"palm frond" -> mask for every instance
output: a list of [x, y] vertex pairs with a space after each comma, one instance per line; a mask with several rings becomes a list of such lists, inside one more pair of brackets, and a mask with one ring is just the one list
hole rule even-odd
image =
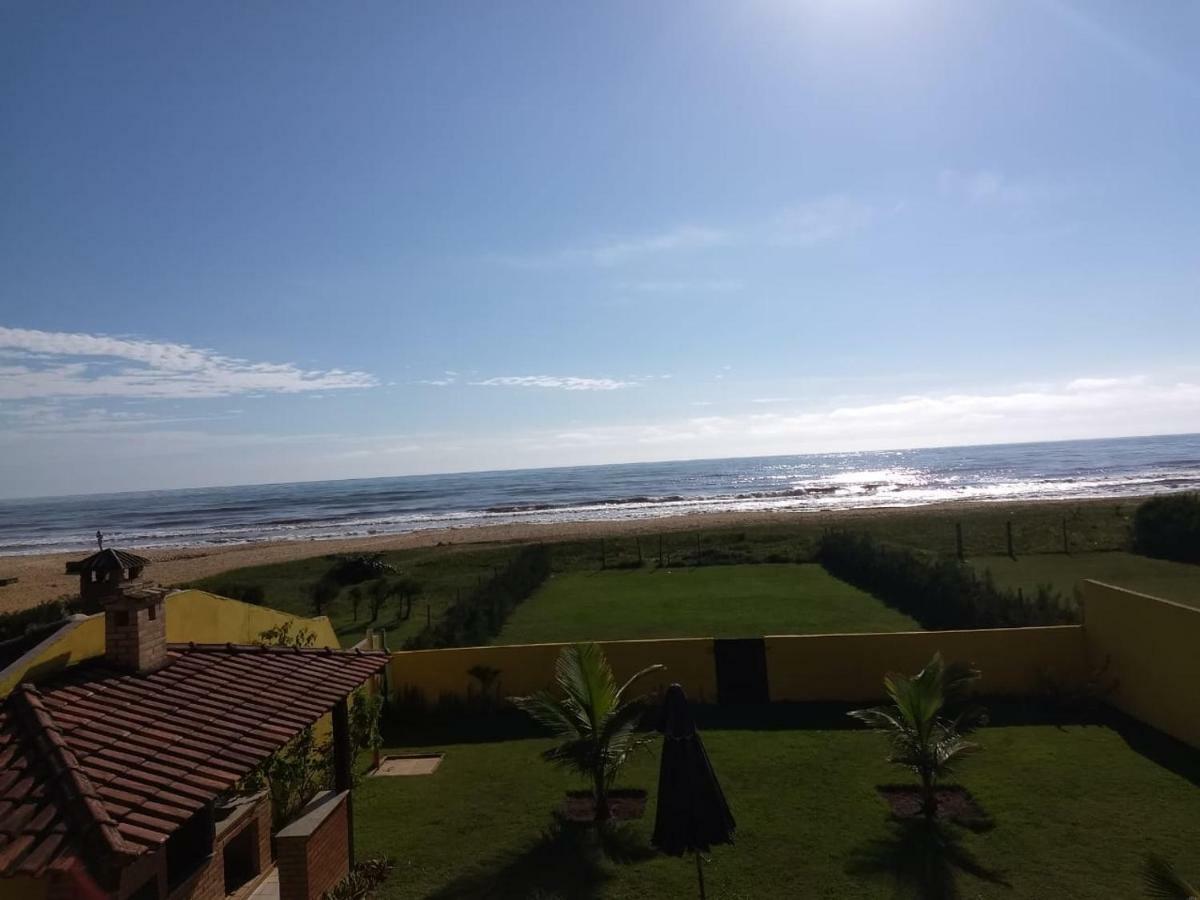
[[664, 669], [661, 665], [646, 667], [618, 688], [611, 667], [597, 644], [576, 644], [564, 648], [555, 662], [555, 693], [543, 691], [526, 697], [512, 697], [510, 701], [560, 738], [560, 743], [543, 753], [542, 757], [551, 763], [571, 769], [591, 779], [594, 785], [609, 784], [629, 757], [653, 737], [637, 731], [646, 697], [628, 697], [635, 683], [649, 674]]
[[628, 690], [637, 682], [643, 678], [653, 673], [666, 670], [666, 666], [662, 664], [655, 664], [646, 667], [635, 674], [626, 681], [616, 692], [616, 699], [618, 704], [627, 699], [625, 696]]
[[892, 702], [891, 706], [853, 710], [849, 715], [871, 728], [888, 733], [890, 745], [889, 761], [909, 769], [921, 777], [923, 784], [931, 784], [950, 771], [957, 762], [979, 749], [978, 745], [965, 739], [965, 735], [987, 720], [981, 708], [966, 708], [951, 720], [943, 714], [948, 700], [965, 698], [970, 686], [980, 675], [972, 666], [959, 663], [946, 664], [940, 654], [935, 653], [929, 663], [913, 677], [891, 673], [884, 678], [884, 688]]
[[567, 715], [561, 703], [548, 692], [543, 691], [529, 696], [508, 698], [512, 704], [530, 716], [537, 722], [550, 730], [558, 737], [578, 733], [576, 718]]
[[1164, 900], [1197, 900], [1200, 896], [1200, 890], [1190, 884], [1163, 858], [1156, 855], [1149, 855], [1145, 861], [1143, 871], [1143, 883], [1147, 896]]

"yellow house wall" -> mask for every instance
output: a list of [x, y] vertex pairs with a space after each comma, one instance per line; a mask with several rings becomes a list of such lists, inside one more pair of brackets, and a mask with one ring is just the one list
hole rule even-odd
[[[430, 701], [445, 695], [465, 697], [470, 689], [478, 689], [478, 684], [467, 672], [476, 665], [489, 666], [500, 671], [498, 682], [501, 696], [522, 695], [549, 687], [553, 680], [554, 664], [564, 644], [523, 645], [398, 652], [392, 654], [389, 669], [389, 683], [394, 692], [409, 686], [418, 687]], [[712, 641], [707, 639], [607, 641], [601, 644], [619, 682], [648, 666], [658, 663], [668, 666], [666, 671], [649, 676], [638, 684], [646, 691], [657, 690], [677, 680], [695, 700], [709, 702], [716, 700], [715, 664]]]
[[1109, 701], [1121, 710], [1195, 747], [1200, 748], [1200, 610], [1092, 581], [1085, 581], [1081, 584], [1089, 663], [1095, 671], [1107, 664], [1106, 678], [1116, 679], [1117, 686]]
[[313, 631], [316, 636], [316, 646], [337, 648], [340, 644], [328, 617], [304, 618], [263, 606], [250, 604], [198, 590], [184, 590], [167, 597], [167, 638], [169, 642], [224, 643], [247, 643], [255, 641], [262, 632], [289, 621]]
[[882, 698], [882, 678], [890, 672], [915, 673], [938, 651], [946, 660], [972, 663], [982, 671], [979, 692], [989, 696], [1025, 695], [1037, 690], [1040, 673], [1073, 685], [1085, 672], [1086, 656], [1083, 628], [1075, 625], [1058, 627], [874, 634], [767, 636], [766, 644], [770, 700], [775, 701], [830, 701], [869, 702]]
[[[174, 592], [166, 600], [168, 642], [225, 643], [251, 643], [264, 631], [288, 621], [294, 621], [297, 627], [306, 627], [315, 633], [317, 647], [339, 647], [338, 639], [327, 617], [305, 618], [196, 590]], [[104, 615], [98, 614], [73, 623], [57, 632], [0, 673], [0, 696], [6, 696], [15, 685], [27, 680], [37, 681], [66, 666], [104, 654]]]
[[86, 659], [103, 655], [105, 639], [104, 620], [103, 615], [96, 615], [68, 624], [0, 672], [0, 696], [6, 696], [17, 684], [28, 680], [37, 681], [58, 670]]

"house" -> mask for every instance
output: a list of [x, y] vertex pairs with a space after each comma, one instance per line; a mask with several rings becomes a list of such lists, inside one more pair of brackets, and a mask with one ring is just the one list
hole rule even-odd
[[[69, 567], [104, 610], [105, 646], [103, 656], [70, 666], [40, 681], [17, 684], [0, 707], [0, 898], [194, 900], [248, 895], [273, 864], [272, 845], [278, 855], [280, 898], [317, 898], [348, 871], [353, 852], [348, 696], [387, 666], [386, 653], [223, 644], [167, 644], [165, 590], [139, 580], [146, 561], [117, 550], [103, 550]], [[273, 841], [269, 797], [237, 791], [245, 776], [304, 729], [332, 714], [334, 786], [316, 797]]]

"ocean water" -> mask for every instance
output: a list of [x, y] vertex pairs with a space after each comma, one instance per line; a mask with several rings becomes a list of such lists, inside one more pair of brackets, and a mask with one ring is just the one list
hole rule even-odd
[[791, 510], [913, 506], [957, 500], [992, 501], [1125, 496], [1200, 488], [1200, 435], [1175, 436], [651, 463], [191, 489], [0, 501], [0, 555], [88, 549], [98, 528], [106, 534], [109, 546], [152, 547], [362, 536], [478, 524], [644, 518], [708, 511]]

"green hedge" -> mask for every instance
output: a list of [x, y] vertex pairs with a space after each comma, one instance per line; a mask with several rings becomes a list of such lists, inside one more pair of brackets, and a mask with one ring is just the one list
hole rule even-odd
[[914, 618], [926, 629], [936, 630], [1069, 624], [1078, 621], [1078, 608], [1050, 586], [1040, 586], [1035, 595], [1026, 597], [1021, 591], [1001, 590], [995, 587], [988, 572], [981, 580], [970, 567], [957, 561], [883, 543], [866, 534], [837, 530], [827, 532], [818, 543], [817, 559], [831, 574], [870, 593], [889, 606]]
[[78, 597], [65, 597], [42, 602], [35, 606], [11, 612], [0, 614], [0, 642], [22, 637], [29, 631], [39, 629], [44, 626], [61, 621], [70, 615], [78, 613], [90, 614], [99, 611], [98, 605], [85, 603]]
[[522, 547], [505, 568], [479, 587], [450, 606], [439, 620], [404, 643], [404, 650], [437, 649], [453, 647], [482, 645], [499, 632], [508, 616], [517, 605], [532, 594], [549, 576], [551, 568], [551, 554], [548, 546], [539, 544]]
[[1155, 497], [1141, 504], [1135, 514], [1133, 526], [1135, 551], [1146, 556], [1187, 563], [1200, 564], [1200, 494], [1175, 494]]

